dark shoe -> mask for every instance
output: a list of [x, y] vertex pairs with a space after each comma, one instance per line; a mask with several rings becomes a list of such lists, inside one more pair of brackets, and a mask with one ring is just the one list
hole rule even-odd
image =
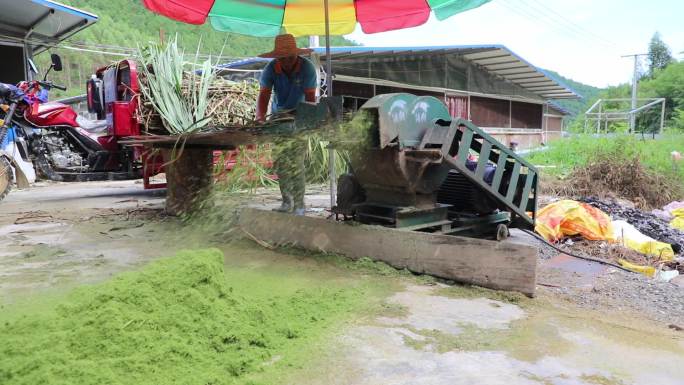
[[293, 214], [296, 216], [305, 216], [305, 208], [296, 208], [295, 210], [294, 208]]
[[292, 198], [289, 196], [283, 195], [283, 200], [280, 207], [272, 209], [274, 210], [272, 211], [288, 213], [292, 212], [294, 208], [292, 202]]
[[289, 203], [283, 202], [280, 207], [276, 208], [273, 208], [272, 211], [279, 212], [289, 213], [293, 211], [293, 209], [291, 205]]

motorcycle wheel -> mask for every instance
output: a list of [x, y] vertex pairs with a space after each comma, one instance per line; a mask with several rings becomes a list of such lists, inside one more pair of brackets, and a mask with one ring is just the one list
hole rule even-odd
[[0, 156], [0, 201], [9, 193], [11, 189], [12, 179], [12, 171], [10, 163], [5, 157]]

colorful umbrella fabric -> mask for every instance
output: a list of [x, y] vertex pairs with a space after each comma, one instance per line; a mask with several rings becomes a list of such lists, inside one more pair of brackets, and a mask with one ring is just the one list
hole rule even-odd
[[[253, 36], [272, 37], [282, 33], [289, 33], [296, 36], [311, 35], [325, 35], [324, 0], [143, 0], [143, 4], [152, 11], [178, 21], [193, 24], [204, 24], [208, 19], [213, 27], [218, 30]], [[364, 33], [375, 33], [418, 26], [426, 23], [432, 11], [438, 20], [443, 20], [459, 13], [481, 6], [491, 0], [329, 0], [329, 26], [331, 35], [340, 35], [352, 33], [358, 21]]]

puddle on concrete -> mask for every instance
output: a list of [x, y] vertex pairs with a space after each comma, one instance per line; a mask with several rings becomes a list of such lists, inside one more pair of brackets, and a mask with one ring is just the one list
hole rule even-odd
[[445, 292], [443, 287], [409, 286], [406, 291], [394, 295], [387, 301], [406, 309], [403, 315], [384, 315], [349, 330], [339, 341], [340, 346], [332, 364], [318, 363], [320, 370], [306, 373], [309, 379], [300, 383], [317, 384], [329, 383], [362, 385], [427, 384], [523, 384], [566, 385], [681, 384], [684, 377], [684, 344], [681, 337], [666, 330], [616, 322], [595, 314], [582, 314], [555, 306], [542, 300], [530, 300], [521, 305], [485, 298], [451, 298], [432, 294]]

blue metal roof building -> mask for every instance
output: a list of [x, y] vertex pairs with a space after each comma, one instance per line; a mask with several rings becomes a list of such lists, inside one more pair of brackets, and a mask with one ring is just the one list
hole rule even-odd
[[[559, 136], [562, 129], [562, 110], [550, 106], [551, 100], [580, 98], [579, 94], [547, 72], [533, 65], [503, 45], [487, 45], [422, 46], [418, 47], [370, 47], [356, 46], [331, 48], [334, 94], [344, 96], [347, 109], [356, 109], [366, 100], [378, 94], [397, 92], [407, 92], [422, 95], [430, 95], [444, 100], [453, 116], [466, 118], [500, 138], [502, 142], [514, 141], [519, 143], [521, 148], [531, 147], [539, 143], [548, 141], [551, 136]], [[242, 77], [250, 71], [262, 69], [270, 59], [250, 58], [227, 64], [223, 67], [228, 71], [243, 71]], [[325, 61], [325, 48], [314, 48], [313, 61]], [[259, 76], [253, 73], [247, 76]]]
[[[457, 55], [481, 68], [487, 72], [545, 99], [553, 99], [578, 98], [582, 96], [561, 81], [540, 68], [533, 65], [503, 45], [466, 45], [432, 46], [386, 47], [367, 47], [363, 46], [331, 47], [331, 56], [333, 63], [333, 74], [345, 74], [344, 68], [340, 68], [339, 64], [343, 62], [367, 62], [399, 57], [442, 56]], [[270, 59], [251, 58], [227, 64], [224, 68], [261, 68]], [[325, 54], [325, 48], [313, 48], [322, 59]]]

